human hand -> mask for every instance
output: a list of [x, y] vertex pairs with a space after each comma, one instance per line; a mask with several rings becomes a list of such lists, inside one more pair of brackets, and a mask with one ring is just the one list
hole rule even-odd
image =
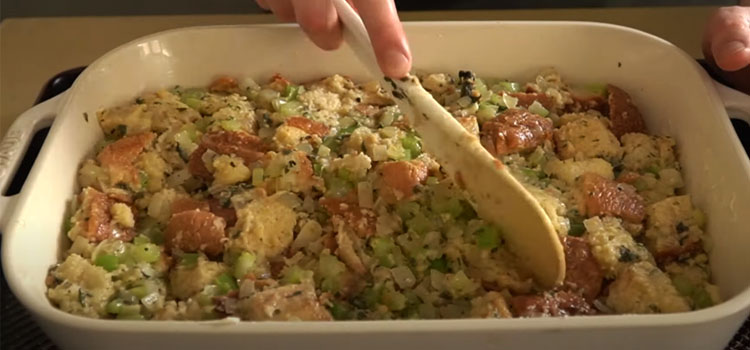
[[[385, 75], [394, 78], [399, 78], [405, 76], [411, 68], [411, 53], [400, 21], [393, 0], [347, 0], [356, 8], [368, 30], [380, 67]], [[342, 33], [337, 12], [331, 0], [256, 0], [259, 6], [267, 10], [272, 10], [281, 21], [296, 21], [316, 45], [325, 50], [332, 50], [338, 48], [342, 41]]]
[[[716, 68], [718, 74], [734, 87], [746, 93], [750, 93], [750, 7], [735, 6], [731, 7], [723, 7], [716, 11], [709, 21], [705, 33], [703, 43], [703, 52], [707, 61]], [[741, 1], [745, 5], [749, 5], [750, 1]]]

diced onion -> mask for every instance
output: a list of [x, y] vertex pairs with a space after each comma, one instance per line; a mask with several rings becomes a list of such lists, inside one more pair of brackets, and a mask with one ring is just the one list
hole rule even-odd
[[396, 136], [399, 129], [393, 126], [389, 126], [380, 129], [380, 133], [383, 137], [387, 138], [391, 138]]
[[503, 104], [504, 104], [506, 108], [511, 109], [516, 108], [518, 102], [518, 98], [513, 97], [504, 93], [502, 97]]
[[292, 250], [297, 250], [307, 246], [321, 237], [322, 233], [322, 227], [318, 222], [314, 220], [310, 220], [305, 223], [300, 230], [299, 234], [297, 236], [291, 246]]
[[324, 145], [320, 145], [318, 149], [318, 156], [325, 157], [326, 157], [330, 156], [331, 150], [330, 148]]
[[407, 289], [413, 287], [416, 281], [415, 277], [412, 271], [408, 267], [401, 265], [391, 269], [391, 273], [396, 283], [402, 289]]
[[303, 152], [307, 154], [309, 154], [313, 152], [313, 146], [308, 142], [303, 142], [296, 146], [298, 150]]
[[375, 161], [383, 161], [387, 160], [388, 156], [387, 151], [387, 147], [384, 145], [375, 145], [373, 146], [372, 155], [372, 160]]
[[374, 203], [373, 196], [373, 190], [371, 182], [360, 182], [357, 186], [359, 206], [363, 208], [372, 208]]
[[465, 108], [472, 104], [472, 99], [468, 96], [464, 96], [460, 98], [455, 102], [462, 108]]
[[252, 185], [256, 187], [260, 187], [263, 183], [264, 177], [264, 169], [260, 167], [256, 168], [254, 168], [252, 172]]

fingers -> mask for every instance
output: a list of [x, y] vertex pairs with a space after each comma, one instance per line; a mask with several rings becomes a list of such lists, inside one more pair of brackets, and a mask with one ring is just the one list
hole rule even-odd
[[270, 8], [267, 4], [266, 0], [256, 0], [256, 2], [258, 5], [260, 7], [265, 10], [270, 10]]
[[353, 0], [358, 12], [362, 18], [364, 23], [367, 28], [381, 69], [385, 75], [394, 78], [399, 78], [405, 76], [411, 68], [412, 56], [406, 38], [393, 1], [391, 0]]
[[750, 65], [750, 8], [744, 7], [725, 7], [716, 12], [709, 22], [704, 40], [703, 50], [705, 55], [709, 60], [713, 60], [720, 68], [726, 71], [735, 71]]
[[263, 2], [269, 6], [271, 11], [282, 21], [287, 22], [291, 22], [295, 21], [295, 12], [291, 2], [291, 0], [264, 0]]
[[294, 14], [298, 23], [314, 43], [321, 48], [325, 50], [332, 50], [337, 48], [341, 45], [342, 39], [342, 33], [335, 8], [330, 0], [292, 0], [292, 4], [294, 8]]

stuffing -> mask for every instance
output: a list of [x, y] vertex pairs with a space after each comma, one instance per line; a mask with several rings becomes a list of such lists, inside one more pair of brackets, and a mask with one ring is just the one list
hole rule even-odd
[[225, 266], [219, 263], [207, 260], [204, 256], [199, 256], [195, 264], [191, 265], [183, 264], [179, 264], [170, 272], [169, 281], [170, 290], [175, 297], [183, 300], [191, 297], [202, 290], [207, 285], [214, 283], [217, 277], [222, 274], [226, 270]]
[[78, 254], [70, 254], [63, 262], [51, 271], [51, 275], [57, 280], [62, 281], [56, 286], [48, 290], [47, 294], [51, 301], [64, 311], [80, 315], [97, 318], [107, 315], [105, 307], [109, 299], [115, 291], [109, 274], [103, 268], [95, 266]]
[[577, 115], [566, 114], [561, 117], [562, 126], [555, 130], [555, 141], [558, 154], [561, 159], [566, 159], [573, 158], [578, 160], [592, 158], [603, 158], [610, 161], [619, 161], [622, 156], [622, 150], [620, 143], [608, 128], [606, 119], [600, 118], [591, 114]]
[[583, 221], [587, 233], [583, 236], [591, 246], [591, 251], [607, 277], [614, 277], [618, 275], [630, 265], [636, 262], [643, 261], [652, 262], [653, 258], [647, 249], [641, 244], [636, 242], [626, 230], [622, 226], [618, 219], [610, 217], [600, 218], [594, 217]]
[[639, 262], [626, 267], [609, 287], [609, 293], [605, 303], [617, 313], [670, 313], [691, 311], [687, 302], [677, 291], [667, 275], [649, 262]]
[[647, 209], [647, 221], [645, 235], [646, 245], [655, 257], [660, 261], [675, 259], [685, 254], [690, 254], [702, 250], [702, 242], [703, 232], [695, 220], [696, 212], [688, 195], [667, 198], [651, 205]]
[[278, 192], [272, 196], [254, 200], [244, 207], [237, 210], [238, 222], [234, 229], [233, 239], [231, 245], [240, 249], [254, 253], [263, 258], [272, 258], [282, 253], [293, 241], [293, 232], [297, 219], [293, 206], [283, 199], [291, 194], [287, 192]]
[[664, 168], [676, 168], [676, 158], [673, 150], [675, 143], [673, 139], [669, 137], [652, 136], [641, 133], [629, 133], [622, 136], [621, 140], [624, 153], [622, 163], [625, 169], [641, 172], [645, 171], [656, 172]]
[[544, 171], [548, 174], [562, 180], [569, 185], [574, 185], [579, 177], [585, 173], [592, 173], [597, 174], [608, 180], [614, 180], [613, 166], [605, 160], [600, 158], [591, 158], [582, 160], [568, 159], [564, 160], [554, 159], [549, 160], [544, 167]]

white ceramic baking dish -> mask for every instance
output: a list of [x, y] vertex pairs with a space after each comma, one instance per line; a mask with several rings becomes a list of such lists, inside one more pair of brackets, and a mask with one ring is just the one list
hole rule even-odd
[[[169, 31], [145, 37], [119, 47], [90, 65], [66, 94], [31, 109], [14, 124], [0, 147], [0, 190], [5, 187], [32, 132], [54, 118], [53, 126], [20, 195], [2, 198], [3, 267], [12, 290], [54, 341], [65, 349], [171, 349], [296, 348], [301, 349], [334, 348], [515, 349], [722, 349], [750, 312], [750, 163], [729, 123], [725, 106], [710, 79], [688, 55], [661, 39], [630, 29], [602, 24], [559, 22], [461, 22], [453, 23], [407, 23], [406, 29], [414, 53], [416, 69], [451, 72], [469, 68], [481, 75], [527, 80], [543, 67], [554, 66], [571, 82], [612, 82], [629, 91], [642, 110], [651, 131], [676, 137], [688, 187], [696, 204], [708, 211], [708, 229], [713, 239], [711, 258], [714, 277], [726, 302], [704, 310], [682, 314], [607, 316], [535, 319], [408, 321], [366, 321], [323, 323], [256, 323], [227, 320], [207, 322], [158, 322], [95, 320], [70, 315], [53, 308], [46, 298], [44, 280], [49, 267], [57, 261], [65, 240], [60, 230], [67, 203], [75, 195], [77, 166], [102, 135], [94, 116], [97, 109], [121, 103], [146, 90], [175, 85], [206, 85], [216, 74], [247, 75], [262, 81], [277, 71], [299, 82], [339, 72], [360, 80], [367, 78], [351, 51], [324, 52], [314, 47], [296, 26], [235, 26], [192, 28]], [[735, 98], [725, 101], [740, 110], [750, 111], [746, 95], [725, 95]]]

